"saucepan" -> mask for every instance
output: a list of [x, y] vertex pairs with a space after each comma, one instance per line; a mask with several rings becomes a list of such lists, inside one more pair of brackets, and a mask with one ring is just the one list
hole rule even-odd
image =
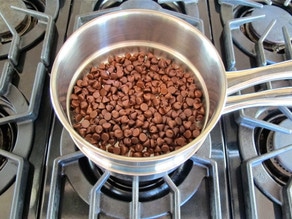
[[[145, 9], [128, 9], [114, 12], [103, 15], [90, 21], [78, 29], [69, 37], [60, 50], [52, 66], [50, 84], [51, 101], [56, 114], [62, 124], [69, 133], [77, 147], [92, 161], [101, 168], [108, 170], [114, 175], [136, 176], [150, 178], [155, 178], [176, 168], [196, 153], [222, 115], [245, 107], [286, 105], [291, 106], [291, 88], [282, 88], [243, 95], [236, 95], [239, 91], [250, 86], [268, 81], [292, 79], [292, 63], [289, 61], [277, 64], [242, 71], [226, 72], [223, 62], [211, 42], [197, 29], [181, 19], [163, 12]], [[72, 86], [90, 67], [104, 60], [111, 55], [123, 54], [127, 52], [145, 51], [152, 51], [155, 54], [168, 56], [188, 66], [198, 81], [203, 92], [206, 111], [204, 126], [199, 136], [186, 145], [179, 149], [163, 155], [146, 157], [127, 157], [113, 154], [98, 148], [88, 142], [74, 130], [70, 117], [69, 95], [72, 91]]]

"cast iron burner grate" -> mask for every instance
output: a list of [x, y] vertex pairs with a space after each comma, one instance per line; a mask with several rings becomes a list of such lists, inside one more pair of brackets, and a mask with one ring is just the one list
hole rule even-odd
[[[54, 33], [54, 23], [51, 15], [43, 13], [44, 5], [41, 1], [9, 1], [0, 5], [1, 14], [1, 30], [5, 30], [2, 36], [0, 55], [1, 59], [0, 90], [0, 111], [1, 115], [0, 122], [1, 135], [0, 142], [0, 155], [1, 159], [0, 182], [1, 216], [5, 218], [24, 218], [28, 214], [30, 206], [35, 210], [38, 203], [41, 180], [37, 181], [41, 176], [43, 157], [46, 145], [41, 143], [47, 140], [45, 135], [48, 131], [42, 126], [41, 133], [35, 134], [34, 128], [38, 129], [41, 125], [46, 126], [47, 122], [38, 118], [41, 106], [41, 102], [45, 104], [45, 99], [42, 95], [47, 74], [46, 66], [50, 64], [50, 58]], [[11, 22], [11, 17], [21, 18], [19, 22]], [[39, 154], [29, 161], [28, 160], [36, 152]], [[31, 59], [31, 55], [36, 53], [39, 54]], [[48, 1], [48, 4], [55, 4], [55, 1]], [[32, 187], [31, 183], [36, 183], [37, 186]], [[58, 6], [56, 3], [56, 7], [52, 7], [50, 10], [54, 9]], [[21, 28], [24, 22], [25, 29]], [[31, 66], [27, 68], [26, 63]]]
[[[186, 14], [185, 6], [184, 5], [182, 1], [175, 1], [171, 0], [165, 1], [153, 0], [153, 2], [158, 3], [162, 8], [173, 11], [181, 13]], [[106, 9], [111, 8], [118, 7], [122, 4], [128, 0], [100, 0], [99, 2], [98, 0], [94, 7], [94, 11]]]
[[[292, 142], [286, 142], [283, 144], [274, 140], [288, 136], [289, 140], [292, 133], [292, 129], [291, 125], [283, 126], [283, 122], [288, 120], [291, 121], [292, 116], [291, 109], [285, 106], [271, 107], [262, 106], [239, 110], [234, 114], [239, 125], [238, 132], [238, 140], [239, 153], [238, 164], [241, 168], [241, 179], [242, 183], [237, 188], [241, 190], [245, 204], [238, 203], [234, 202], [234, 208], [239, 210], [245, 211], [245, 218], [258, 218], [259, 214], [264, 214], [267, 212], [262, 210], [264, 206], [274, 206], [274, 209], [269, 212], [281, 218], [291, 218], [291, 194], [291, 178], [291, 173], [289, 165], [286, 165], [286, 159], [285, 154], [291, 154], [292, 146]], [[265, 3], [254, 1], [238, 1], [220, 0], [220, 13], [224, 27], [223, 31], [224, 49], [224, 53], [226, 57], [226, 68], [230, 71], [235, 71], [238, 67], [246, 69], [266, 65], [291, 59], [291, 32], [290, 27], [281, 27], [281, 16], [277, 13], [272, 13], [280, 11], [286, 16], [284, 24], [286, 24], [287, 19], [291, 19], [291, 6], [290, 1], [265, 1]], [[291, 89], [291, 80], [276, 80], [260, 84], [255, 85], [241, 91], [237, 94], [242, 95], [249, 93], [255, 93], [259, 91], [271, 92], [275, 88], [283, 88]], [[233, 196], [240, 199], [239, 194], [235, 194], [232, 183], [230, 189]], [[231, 181], [238, 180], [231, 173], [230, 176]], [[233, 158], [228, 156], [228, 160], [232, 165]], [[280, 97], [282, 93], [280, 92], [274, 95]], [[243, 62], [244, 58], [248, 58], [247, 62]], [[274, 35], [276, 30], [277, 36]]]
[[[40, 41], [44, 37], [51, 38], [47, 35], [53, 35], [54, 31], [52, 29], [52, 20], [57, 17], [57, 14], [53, 14], [53, 17], [48, 15], [52, 12], [43, 13], [48, 8], [54, 10], [55, 1], [47, 1], [45, 5], [42, 1], [28, 1], [14, 0], [1, 4], [0, 9], [0, 24], [2, 35], [0, 32], [0, 40], [2, 45], [0, 52], [0, 58], [3, 59], [11, 59], [11, 51], [17, 50], [16, 53], [20, 51], [26, 50], [30, 48]], [[51, 39], [46, 39], [45, 42], [42, 57], [45, 65], [49, 65], [48, 54], [50, 54], [51, 47], [47, 43], [51, 41]], [[17, 61], [18, 57], [12, 57], [12, 61], [15, 66], [19, 63]], [[18, 19], [14, 20], [16, 16]]]
[[[143, 202], [156, 200], [168, 194], [170, 190], [166, 182], [161, 178], [150, 180], [139, 180], [139, 201]], [[132, 198], [132, 180], [122, 179], [118, 177], [111, 176], [103, 186], [101, 190], [104, 193], [109, 196], [119, 200], [130, 202]], [[88, 178], [93, 186], [97, 181], [104, 173], [104, 171], [97, 167], [94, 163], [87, 159], [80, 159], [80, 167], [87, 180]], [[187, 177], [191, 170], [193, 166], [193, 161], [189, 160], [183, 164], [175, 170], [169, 174], [170, 178], [176, 186], [179, 186]], [[74, 183], [72, 180], [71, 182], [74, 187]]]
[[[14, 154], [1, 149], [0, 150], [0, 156], [6, 159], [9, 163], [13, 164], [14, 168], [10, 169], [10, 174], [11, 174], [15, 175], [15, 179], [14, 194], [11, 201], [10, 216], [10, 218], [23, 218], [24, 198], [26, 190], [22, 188], [26, 187], [28, 179], [29, 164], [28, 163], [24, 158]], [[16, 172], [16, 174], [12, 173]], [[2, 178], [0, 182], [1, 183]]]
[[[11, 26], [15, 29], [19, 36], [23, 36], [27, 33], [37, 25], [38, 20], [32, 16], [20, 13], [14, 10], [10, 7], [11, 5], [18, 8], [25, 9], [27, 9], [44, 12], [44, 6], [42, 2], [40, 1], [27, 1], [17, 0], [13, 0], [11, 1], [6, 1], [2, 3], [0, 7], [0, 11], [7, 20]], [[0, 22], [0, 42], [3, 44], [10, 43], [12, 40], [13, 36], [11, 32], [5, 23], [3, 19], [1, 19]]]
[[224, 25], [224, 39], [228, 48], [226, 49], [227, 69], [230, 70], [234, 70], [236, 60], [235, 60], [233, 48], [233, 41], [237, 47], [245, 53], [256, 59], [257, 66], [259, 66], [291, 59], [292, 55], [291, 43], [292, 33], [292, 29], [290, 24], [292, 19], [291, 12], [292, 12], [292, 8], [291, 4], [284, 5], [282, 1], [271, 1], [269, 5], [259, 3], [255, 1], [237, 1], [231, 2], [227, 0], [221, 0], [221, 15]]
[[[17, 122], [17, 120], [13, 121], [5, 122], [6, 118], [19, 116], [23, 112], [27, 109], [27, 103], [22, 94], [15, 87], [11, 85], [10, 91], [6, 96], [6, 98], [2, 97], [0, 99], [0, 107], [2, 114], [2, 118], [0, 118], [0, 125], [1, 133], [5, 136], [2, 143], [7, 145], [1, 145], [1, 150], [9, 151], [10, 152], [23, 157], [27, 157], [29, 153], [31, 145], [33, 132], [33, 124], [30, 122], [25, 123]], [[13, 174], [14, 164], [5, 158], [6, 157], [1, 156], [2, 164], [1, 162], [0, 177], [0, 194], [4, 192], [11, 184], [15, 178], [15, 174]], [[9, 134], [11, 136], [8, 138]]]
[[[141, 8], [142, 9], [149, 9], [156, 10], [168, 13], [178, 17], [186, 21], [194, 26], [204, 33], [203, 21], [199, 17], [198, 9], [196, 1], [188, 1], [188, 3], [184, 3], [176, 1], [162, 0], [158, 1], [144, 0], [129, 0], [125, 1], [121, 0], [114, 1], [101, 1], [101, 3], [97, 2], [95, 9], [101, 8], [101, 10], [96, 11], [81, 15], [78, 16], [75, 23], [74, 30], [78, 29], [80, 27], [84, 24], [93, 19], [104, 14], [115, 11], [134, 8], [135, 9]], [[185, 12], [184, 8], [184, 4], [188, 4], [188, 8], [194, 8], [195, 14], [191, 16], [180, 12]]]
[[[291, 140], [292, 128], [291, 123], [292, 113], [290, 108], [280, 106], [278, 107], [267, 107], [255, 108], [248, 110], [240, 110], [238, 121], [240, 122], [239, 133], [239, 147], [243, 161], [242, 168], [242, 179], [246, 195], [245, 199], [246, 209], [246, 213], [248, 217], [256, 217], [257, 213], [257, 207], [255, 193], [255, 185], [272, 201], [282, 206], [282, 215], [292, 215], [291, 209], [286, 206], [290, 203], [284, 200], [283, 196], [291, 198], [291, 192], [290, 192], [284, 188], [289, 187], [290, 179], [292, 175], [290, 161], [291, 160], [292, 144]], [[288, 140], [282, 142], [283, 138]]]
[[[274, 53], [284, 54], [285, 44], [285, 39], [282, 30], [284, 26], [290, 37], [292, 34], [292, 29], [289, 23], [290, 23], [292, 19], [290, 7], [283, 7], [280, 5], [263, 5], [262, 8], [256, 8], [240, 7], [234, 12], [236, 18], [247, 17], [249, 16], [254, 17], [258, 17], [260, 18], [248, 23], [242, 25], [241, 30], [243, 34], [253, 42], [256, 43], [265, 35], [266, 35], [263, 40], [264, 49], [270, 51]], [[270, 23], [268, 34], [267, 35], [266, 31]], [[265, 16], [261, 18], [261, 16]]]
[[[54, 160], [50, 189], [47, 218], [55, 217], [59, 212], [61, 204], [61, 197], [63, 197], [62, 184], [64, 178], [68, 179], [72, 186], [82, 199], [89, 204], [89, 213], [92, 218], [101, 214], [116, 218], [154, 218], [169, 214], [176, 218], [180, 218], [180, 208], [197, 190], [203, 179], [206, 178], [210, 181], [209, 193], [210, 197], [210, 211], [215, 212], [215, 215], [220, 215], [221, 201], [220, 203], [218, 184], [219, 183], [217, 166], [215, 161], [202, 157], [209, 157], [211, 142], [210, 136], [208, 137], [197, 154], [184, 164], [169, 174], [166, 173], [163, 177], [155, 179], [146, 178], [135, 176], [126, 178], [132, 181], [126, 180], [125, 176], [118, 177], [117, 173], [113, 175], [108, 171], [103, 171], [95, 169], [83, 169], [89, 167], [84, 163], [88, 162], [87, 158], [79, 151], [75, 152], [75, 146], [69, 134], [63, 129], [61, 144], [62, 156]], [[95, 172], [94, 177], [87, 174]]]

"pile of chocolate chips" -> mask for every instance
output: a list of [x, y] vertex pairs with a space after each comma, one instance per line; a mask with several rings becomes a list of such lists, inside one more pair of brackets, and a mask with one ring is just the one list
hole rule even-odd
[[149, 52], [138, 52], [133, 54], [127, 53], [122, 56], [110, 56], [107, 63], [103, 63], [98, 66], [92, 67], [90, 71], [83, 78], [78, 80], [74, 86], [70, 101], [71, 110], [73, 117], [73, 127], [82, 137], [95, 146], [114, 154], [126, 156], [139, 157], [144, 157], [155, 156], [168, 153], [182, 147], [194, 139], [200, 134], [205, 114], [205, 108], [202, 102], [203, 95], [202, 91], [198, 88], [192, 73], [186, 71], [172, 60], [165, 58], [156, 56]]

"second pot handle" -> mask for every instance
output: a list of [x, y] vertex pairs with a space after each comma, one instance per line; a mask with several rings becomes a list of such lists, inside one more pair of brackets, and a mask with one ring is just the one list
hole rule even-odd
[[227, 95], [230, 95], [248, 87], [263, 83], [270, 81], [283, 80], [288, 79], [292, 79], [292, 61], [290, 60], [288, 61], [287, 61], [275, 64], [250, 69], [246, 70], [234, 71], [226, 72], [227, 82], [228, 82]]
[[223, 110], [223, 114], [224, 114], [237, 110], [250, 107], [271, 106], [292, 106], [292, 87], [286, 87], [284, 88], [280, 88], [262, 91], [248, 94], [239, 95], [231, 96], [227, 97], [226, 103], [224, 108]]
[[[279, 63], [262, 67], [254, 68], [246, 70], [226, 72], [227, 82], [228, 82], [227, 95], [226, 103], [223, 112], [223, 114], [231, 112], [236, 110], [250, 107], [269, 106], [292, 106], [292, 83], [291, 87], [273, 88], [275, 89], [266, 90], [253, 93], [238, 95], [234, 93], [236, 93], [246, 88], [251, 87], [258, 84], [265, 83], [271, 81], [292, 79], [292, 61], [287, 61]], [[235, 94], [235, 95], [231, 96], [231, 94]]]

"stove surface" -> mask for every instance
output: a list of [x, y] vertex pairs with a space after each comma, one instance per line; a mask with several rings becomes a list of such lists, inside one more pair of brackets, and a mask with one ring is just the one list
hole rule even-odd
[[107, 13], [128, 8], [144, 8], [171, 13], [189, 22], [201, 31], [213, 43], [221, 57], [228, 72], [253, 68], [290, 60], [292, 56], [291, 33], [292, 6], [290, 1], [242, 1], [216, 0], [212, 1], [194, 0], [182, 1], [160, 0], [133, 0], [37, 1], [12, 0], [1, 4], [0, 9], [0, 170], [0, 210], [1, 218], [107, 218], [286, 218], [292, 218], [291, 162], [292, 151], [291, 73], [287, 73], [287, 79], [264, 82], [242, 90], [234, 95], [255, 94], [262, 91], [269, 93], [273, 89], [277, 89], [276, 97], [287, 98], [287, 103], [281, 105], [252, 107], [223, 115], [198, 152], [190, 159], [172, 172], [154, 180], [147, 181], [134, 177], [129, 181], [112, 176], [109, 172], [98, 167], [86, 158], [77, 148], [54, 114], [51, 106], [49, 90], [50, 72], [56, 54], [68, 37], [79, 27], [98, 16]]

